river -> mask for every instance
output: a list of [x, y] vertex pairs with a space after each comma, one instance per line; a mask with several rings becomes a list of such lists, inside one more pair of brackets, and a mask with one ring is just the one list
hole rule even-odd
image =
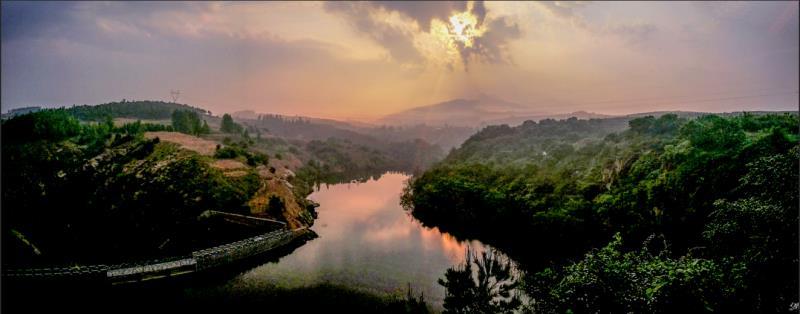
[[[445, 290], [437, 282], [448, 268], [464, 261], [465, 250], [468, 245], [479, 251], [485, 248], [479, 241], [458, 241], [453, 237], [434, 228], [424, 227], [399, 206], [399, 200], [407, 175], [395, 173], [387, 173], [377, 179], [361, 183], [337, 184], [324, 186], [309, 197], [322, 205], [318, 209], [318, 218], [312, 228], [319, 236], [280, 257], [267, 257], [223, 270], [166, 280], [146, 281], [138, 284], [109, 286], [85, 282], [68, 281], [43, 285], [36, 281], [14, 287], [14, 294], [4, 294], [4, 308], [20, 309], [20, 312], [51, 312], [56, 311], [104, 313], [111, 309], [140, 313], [145, 309], [199, 312], [220, 312], [268, 307], [272, 310], [288, 307], [304, 308], [298, 302], [315, 302], [322, 298], [329, 304], [337, 304], [329, 298], [346, 297], [351, 295], [334, 291], [335, 295], [301, 289], [327, 284], [344, 287], [374, 295], [405, 296], [409, 285], [416, 296], [423, 294], [426, 302], [436, 311], [441, 311]], [[46, 295], [50, 302], [41, 302], [40, 295]]]
[[467, 244], [480, 251], [484, 247], [479, 241], [463, 242], [435, 228], [424, 227], [399, 206], [399, 198], [408, 175], [393, 173], [386, 173], [378, 179], [360, 183], [349, 183], [324, 186], [308, 197], [322, 204], [318, 209], [318, 218], [312, 228], [319, 236], [276, 262], [264, 264], [244, 272], [230, 281], [229, 286], [250, 289], [263, 285], [275, 285], [287, 288], [292, 288], [324, 283], [342, 284], [350, 287], [379, 293], [404, 294], [410, 282], [414, 294], [424, 293], [425, 299], [435, 308], [441, 308], [445, 291], [437, 282], [449, 267], [463, 262]]

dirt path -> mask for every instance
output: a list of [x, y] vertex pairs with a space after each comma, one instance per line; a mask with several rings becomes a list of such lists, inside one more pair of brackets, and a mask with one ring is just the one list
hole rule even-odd
[[216, 142], [185, 134], [177, 132], [147, 132], [143, 135], [147, 138], [153, 138], [157, 137], [161, 140], [178, 144], [183, 148], [194, 151], [200, 154], [210, 156], [214, 154], [216, 149], [217, 144]]

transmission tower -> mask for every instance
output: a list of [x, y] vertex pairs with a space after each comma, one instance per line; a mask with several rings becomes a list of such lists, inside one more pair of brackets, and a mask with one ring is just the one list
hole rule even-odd
[[180, 95], [180, 90], [171, 90], [170, 92], [172, 100], [176, 103]]

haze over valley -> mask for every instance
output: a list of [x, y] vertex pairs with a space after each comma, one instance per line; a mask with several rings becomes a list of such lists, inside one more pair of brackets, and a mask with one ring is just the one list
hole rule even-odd
[[800, 205], [799, 9], [797, 1], [721, 2], [505, 2], [484, 1], [176, 2], [48, 2], [0, 1], [0, 109], [2, 291], [0, 309], [10, 313], [69, 312], [324, 313], [791, 313], [800, 309], [798, 233]]

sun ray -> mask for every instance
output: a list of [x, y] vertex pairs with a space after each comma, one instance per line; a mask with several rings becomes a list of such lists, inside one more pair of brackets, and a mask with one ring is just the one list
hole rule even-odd
[[453, 15], [449, 18], [450, 24], [448, 28], [452, 39], [462, 44], [466, 47], [472, 47], [474, 43], [474, 39], [483, 35], [486, 30], [483, 25], [479, 25], [477, 17], [469, 11], [460, 12]]

